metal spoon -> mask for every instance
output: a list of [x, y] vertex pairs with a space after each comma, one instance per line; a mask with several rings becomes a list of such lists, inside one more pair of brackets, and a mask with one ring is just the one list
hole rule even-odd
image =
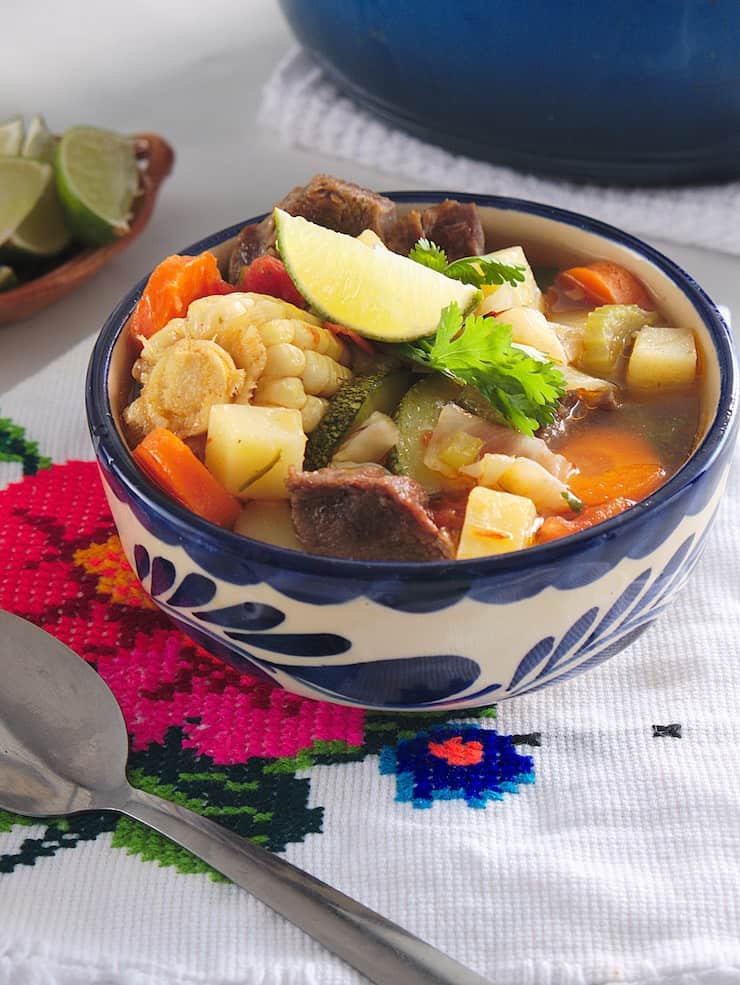
[[186, 848], [307, 933], [378, 985], [490, 985], [485, 979], [378, 914], [280, 858], [198, 814], [130, 786], [126, 778], [128, 739], [123, 717], [112, 693], [97, 673], [65, 645], [27, 621], [0, 610], [0, 807], [27, 816], [50, 816], [108, 809], [135, 818]]

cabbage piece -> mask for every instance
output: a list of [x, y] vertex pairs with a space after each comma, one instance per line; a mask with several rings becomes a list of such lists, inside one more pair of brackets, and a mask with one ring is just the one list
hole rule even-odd
[[332, 465], [344, 463], [382, 463], [390, 449], [396, 445], [399, 435], [397, 426], [389, 416], [376, 410], [355, 430], [347, 437], [334, 454], [331, 461]]
[[429, 441], [424, 458], [424, 465], [450, 478], [459, 477], [459, 470], [445, 461], [445, 453], [456, 441], [456, 433], [463, 432], [482, 441], [481, 454], [496, 453], [527, 458], [539, 463], [549, 472], [564, 482], [573, 470], [573, 466], [566, 458], [551, 451], [542, 439], [528, 436], [507, 427], [495, 424], [469, 413], [452, 402], [443, 407]]

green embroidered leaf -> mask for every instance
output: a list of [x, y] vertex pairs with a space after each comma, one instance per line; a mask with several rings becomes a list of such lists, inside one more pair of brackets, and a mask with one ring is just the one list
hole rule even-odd
[[42, 858], [55, 856], [62, 849], [74, 848], [81, 842], [94, 840], [102, 833], [114, 830], [118, 820], [116, 816], [110, 813], [95, 813], [79, 815], [66, 818], [40, 821], [0, 812], [0, 831], [9, 830], [6, 826], [8, 817], [12, 819], [13, 825], [18, 824], [26, 826], [39, 825], [46, 825], [44, 832], [40, 838], [25, 838], [17, 852], [0, 855], [0, 874], [12, 873], [20, 865], [33, 865]]
[[9, 833], [15, 826], [29, 826], [40, 823], [37, 819], [29, 818], [8, 812], [0, 809], [0, 833]]
[[23, 463], [23, 475], [34, 475], [40, 470], [50, 468], [52, 463], [50, 458], [40, 455], [37, 442], [26, 439], [24, 429], [7, 418], [0, 418], [0, 461]]

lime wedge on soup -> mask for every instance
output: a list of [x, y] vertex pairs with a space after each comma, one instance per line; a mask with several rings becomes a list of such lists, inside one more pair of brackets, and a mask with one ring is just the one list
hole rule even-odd
[[49, 162], [53, 161], [56, 139], [47, 126], [43, 116], [37, 114], [32, 118], [25, 135], [20, 153], [24, 157]]
[[330, 230], [276, 208], [274, 212], [279, 252], [294, 283], [311, 307], [326, 319], [352, 329], [364, 337], [385, 342], [405, 342], [432, 334], [436, 331], [442, 310], [455, 301], [464, 314], [472, 309], [481, 299], [481, 291], [390, 251], [371, 249], [354, 237]]
[[22, 116], [18, 115], [0, 123], [0, 155], [15, 156], [20, 153], [24, 135], [24, 124]]
[[4, 243], [31, 212], [41, 197], [52, 175], [52, 169], [49, 164], [15, 157], [0, 157], [0, 244]]
[[133, 200], [138, 188], [139, 176], [133, 139], [99, 128], [78, 126], [65, 132], [57, 145], [55, 157], [57, 186], [62, 207], [68, 225], [75, 236], [84, 243], [91, 246], [105, 245], [128, 232]]

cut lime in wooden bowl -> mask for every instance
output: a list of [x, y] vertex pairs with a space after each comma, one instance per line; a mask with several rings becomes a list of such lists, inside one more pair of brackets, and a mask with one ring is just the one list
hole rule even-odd
[[[131, 244], [142, 232], [150, 219], [160, 186], [172, 169], [175, 154], [167, 141], [155, 133], [140, 133], [131, 138], [135, 151], [136, 167], [123, 174], [123, 183], [136, 184], [131, 219], [123, 235], [117, 235], [116, 195], [122, 196], [126, 190], [120, 185], [101, 203], [103, 192], [94, 180], [81, 188], [75, 178], [74, 159], [84, 141], [88, 139], [88, 152], [94, 156], [96, 152], [94, 136], [83, 133], [69, 146], [60, 141], [55, 150], [58, 170], [66, 181], [66, 213], [76, 210], [81, 227], [92, 228], [100, 245], [83, 247], [66, 259], [63, 252], [59, 263], [39, 275], [4, 290], [0, 286], [0, 324], [11, 323], [29, 317], [70, 293]], [[27, 158], [22, 150], [14, 174], [23, 170], [34, 173], [26, 182], [39, 184], [37, 199], [33, 212], [3, 245], [8, 254], [0, 263], [12, 265], [13, 255], [42, 259], [47, 256], [52, 264], [54, 255], [66, 246], [68, 238], [55, 212], [56, 203], [44, 182], [45, 175], [51, 171], [51, 164]], [[49, 149], [42, 122], [33, 121], [25, 139], [33, 138], [30, 148], [48, 159]], [[102, 156], [117, 152], [109, 143], [99, 145], [97, 151]], [[7, 140], [17, 141], [16, 129], [12, 126], [5, 135]], [[75, 128], [77, 132], [93, 128]]]

